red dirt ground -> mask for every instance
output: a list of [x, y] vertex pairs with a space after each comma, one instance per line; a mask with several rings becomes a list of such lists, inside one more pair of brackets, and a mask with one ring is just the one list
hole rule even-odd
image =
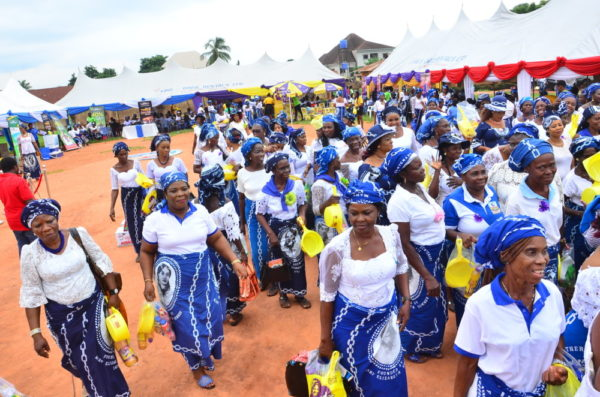
[[[284, 378], [285, 363], [298, 351], [317, 348], [319, 340], [319, 294], [316, 285], [317, 265], [315, 259], [309, 259], [306, 265], [309, 283], [308, 298], [315, 305], [309, 310], [302, 310], [298, 304], [287, 310], [280, 309], [276, 297], [268, 298], [264, 293], [249, 304], [244, 313], [244, 319], [236, 328], [225, 324], [225, 337], [222, 360], [218, 361], [213, 377], [217, 386], [213, 391], [201, 390], [195, 383], [182, 357], [171, 350], [171, 345], [165, 337], [155, 335], [155, 341], [143, 352], [132, 342], [141, 362], [131, 368], [121, 367], [134, 396], [248, 396], [279, 397], [288, 396]], [[65, 154], [62, 158], [44, 162], [47, 167], [52, 197], [58, 200], [63, 208], [60, 220], [61, 228], [84, 226], [112, 259], [115, 269], [123, 274], [124, 286], [121, 296], [128, 309], [132, 332], [136, 331], [138, 310], [143, 302], [143, 279], [131, 247], [116, 248], [115, 234], [118, 224], [109, 220], [110, 190], [109, 169], [115, 162], [111, 150], [113, 142], [102, 142]], [[0, 292], [0, 313], [1, 347], [0, 376], [14, 384], [22, 392], [33, 397], [72, 396], [72, 376], [60, 366], [61, 352], [50, 336], [44, 324], [42, 329], [51, 346], [50, 359], [38, 357], [33, 349], [24, 312], [18, 305], [20, 284], [18, 258], [15, 238], [5, 222], [0, 228], [0, 250], [4, 258], [2, 265], [5, 283]], [[440, 360], [431, 360], [424, 364], [406, 363], [410, 397], [451, 397], [455, 370], [456, 356], [452, 348], [456, 330], [453, 315], [448, 323], [443, 351], [446, 357]], [[191, 173], [193, 157], [191, 150], [192, 135], [184, 133], [173, 137], [172, 148], [184, 150], [181, 156]], [[148, 138], [128, 141], [133, 153], [148, 152]], [[124, 218], [119, 202], [116, 209], [118, 223]], [[75, 380], [76, 396], [81, 395], [81, 383]], [[305, 126], [310, 135], [315, 136], [311, 126]], [[47, 197], [43, 184], [41, 197]]]

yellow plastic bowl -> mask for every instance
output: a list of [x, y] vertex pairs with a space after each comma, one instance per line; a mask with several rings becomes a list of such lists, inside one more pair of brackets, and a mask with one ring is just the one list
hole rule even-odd
[[582, 192], [581, 200], [586, 204], [590, 204], [597, 195], [600, 195], [600, 182], [595, 182], [592, 186], [586, 189]]
[[106, 325], [109, 333], [111, 337], [114, 342], [118, 342], [130, 339], [130, 334], [128, 326], [125, 320], [119, 311], [111, 306], [110, 310], [111, 314], [106, 318]]
[[590, 157], [583, 161], [584, 168], [585, 168], [591, 178], [596, 182], [600, 182], [600, 151], [594, 155]]
[[321, 237], [317, 232], [307, 229], [299, 216], [297, 219], [301, 226], [303, 230], [303, 234], [301, 240], [301, 247], [302, 251], [306, 253], [310, 257], [314, 257], [320, 253], [324, 248], [324, 243]]
[[469, 260], [462, 255], [462, 239], [457, 237], [456, 242], [457, 256], [449, 261], [446, 268], [445, 277], [447, 285], [452, 288], [462, 288], [467, 286], [471, 277], [471, 275], [474, 270]]
[[143, 334], [148, 334], [152, 332], [154, 327], [155, 315], [155, 311], [154, 307], [151, 303], [147, 302], [141, 308], [139, 320], [138, 325], [138, 334], [142, 333]]
[[135, 180], [135, 181], [138, 185], [146, 189], [154, 185], [154, 181], [142, 173], [138, 173]]
[[338, 204], [333, 204], [325, 208], [324, 213], [324, 218], [325, 224], [329, 227], [336, 228], [338, 225], [343, 224], [343, 212], [341, 206]]

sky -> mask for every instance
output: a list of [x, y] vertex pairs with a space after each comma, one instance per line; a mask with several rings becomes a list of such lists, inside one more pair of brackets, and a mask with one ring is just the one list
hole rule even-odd
[[415, 36], [425, 35], [434, 20], [440, 29], [448, 29], [453, 26], [462, 6], [468, 17], [474, 20], [485, 20], [495, 12], [501, 1], [510, 9], [524, 0], [382, 0], [373, 2], [353, 0], [304, 0], [300, 1], [278, 0], [160, 0], [106, 0], [100, 1], [48, 0], [32, 0], [13, 2], [2, 0], [0, 7], [0, 45], [2, 56], [0, 63], [0, 88], [11, 77], [30, 82], [33, 89], [66, 85], [72, 73], [76, 73], [87, 65], [95, 65], [98, 69], [113, 68], [119, 73], [125, 65], [137, 72], [140, 59], [158, 54], [169, 56], [175, 52], [194, 50], [202, 53], [206, 42], [216, 36], [223, 37], [231, 49], [232, 62], [246, 64], [254, 62], [266, 52], [277, 61], [299, 58], [309, 46], [317, 57], [327, 52], [349, 33], [355, 33], [367, 40], [394, 46], [400, 43], [408, 27]]

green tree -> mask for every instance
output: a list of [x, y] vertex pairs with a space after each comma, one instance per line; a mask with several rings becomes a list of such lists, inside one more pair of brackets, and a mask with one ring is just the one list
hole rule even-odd
[[162, 70], [165, 63], [168, 57], [161, 55], [157, 55], [147, 58], [142, 58], [140, 61], [140, 66], [139, 73], [155, 72]]
[[28, 90], [32, 88], [30, 83], [26, 80], [18, 80], [18, 82], [24, 89]]
[[[116, 76], [116, 72], [114, 68], [103, 68], [102, 72], [99, 72], [97, 68], [93, 65], [89, 65], [84, 67], [84, 74], [89, 77], [91, 78], [98, 79], [110, 77], [114, 77]], [[73, 78], [75, 74], [73, 74], [71, 78]]]
[[510, 10], [513, 12], [519, 14], [523, 14], [531, 12], [536, 10], [542, 7], [547, 4], [550, 0], [541, 0], [539, 4], [533, 3], [535, 2], [529, 3], [522, 3], [517, 5]]
[[68, 86], [74, 86], [75, 82], [76, 82], [77, 78], [75, 74], [76, 73], [72, 73], [70, 79], [69, 77]]
[[213, 39], [211, 39], [206, 43], [204, 48], [208, 50], [202, 54], [204, 57], [208, 57], [207, 66], [213, 64], [217, 59], [221, 59], [227, 62], [229, 62], [231, 58], [229, 52], [231, 51], [230, 47], [226, 44], [224, 39], [220, 37], [216, 37]]

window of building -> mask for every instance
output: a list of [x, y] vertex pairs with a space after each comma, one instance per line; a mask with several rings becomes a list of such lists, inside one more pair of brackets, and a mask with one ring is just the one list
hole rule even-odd
[[369, 56], [368, 54], [363, 54], [363, 60], [368, 60]]
[[390, 55], [388, 53], [384, 53], [383, 55], [383, 59], [388, 59], [386, 58]]
[[378, 58], [378, 54], [376, 53], [371, 53], [370, 56], [371, 59], [376, 59]]

